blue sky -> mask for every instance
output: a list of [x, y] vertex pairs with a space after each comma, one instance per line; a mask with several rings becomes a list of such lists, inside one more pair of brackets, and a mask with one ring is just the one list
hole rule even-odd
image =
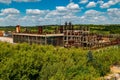
[[4, 26], [13, 25], [13, 26], [19, 24], [19, 25], [28, 26], [44, 25], [55, 24], [64, 24], [64, 22], [69, 21], [67, 22], [71, 21], [74, 24], [120, 24], [120, 0], [0, 0], [0, 26]]

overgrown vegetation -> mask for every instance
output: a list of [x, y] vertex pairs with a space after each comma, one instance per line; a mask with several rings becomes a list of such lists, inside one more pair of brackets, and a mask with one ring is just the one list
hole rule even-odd
[[103, 52], [99, 51], [101, 52], [94, 51], [90, 52], [86, 50], [84, 50], [77, 48], [72, 48], [68, 49], [59, 47], [55, 47], [48, 45], [47, 46], [39, 45], [36, 44], [30, 45], [26, 43], [20, 44], [12, 44], [0, 42], [0, 79], [3, 80], [99, 80], [99, 78], [103, 76], [108, 73], [109, 73], [109, 68], [112, 64], [120, 62], [120, 47], [114, 48], [112, 47], [108, 49], [104, 49]]

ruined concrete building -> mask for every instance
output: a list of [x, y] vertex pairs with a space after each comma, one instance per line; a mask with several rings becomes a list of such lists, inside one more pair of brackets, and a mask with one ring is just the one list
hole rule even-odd
[[66, 21], [65, 25], [62, 26], [62, 24], [57, 30], [56, 27], [54, 33], [50, 34], [44, 33], [43, 31], [43, 27], [41, 26], [38, 27], [38, 32], [35, 34], [28, 33], [27, 29], [26, 28], [24, 33], [20, 32], [20, 25], [16, 26], [16, 31], [17, 32], [13, 33], [13, 40], [15, 43], [19, 43], [26, 42], [30, 44], [34, 43], [46, 45], [50, 45], [59, 46], [70, 47], [74, 46], [77, 47], [81, 47], [89, 49], [90, 48], [98, 48], [111, 45], [111, 44], [113, 45], [120, 44], [120, 40], [118, 36], [116, 40], [110, 41], [110, 38], [114, 38], [113, 36], [109, 35], [110, 36], [106, 36], [90, 33], [90, 31], [89, 27], [83, 27], [83, 26], [81, 27], [80, 25], [79, 29], [74, 29], [74, 26], [70, 23], [72, 22], [67, 23]]

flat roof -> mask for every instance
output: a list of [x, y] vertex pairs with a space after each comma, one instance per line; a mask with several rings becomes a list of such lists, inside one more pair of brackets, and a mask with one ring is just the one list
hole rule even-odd
[[64, 36], [64, 34], [34, 34], [22, 33], [13, 33], [13, 35], [18, 35], [23, 36], [21, 35], [26, 36], [31, 36], [44, 37], [48, 37], [57, 36], [55, 37], [60, 36]]

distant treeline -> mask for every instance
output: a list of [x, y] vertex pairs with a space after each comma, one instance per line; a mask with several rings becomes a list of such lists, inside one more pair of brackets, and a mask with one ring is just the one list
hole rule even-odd
[[[109, 34], [120, 34], [120, 24], [112, 25], [94, 25], [90, 24], [92, 25], [86, 25], [88, 24], [84, 25], [86, 24], [82, 25], [74, 25], [75, 30], [76, 29], [79, 29], [79, 26], [89, 27], [91, 31], [91, 32], [96, 33]], [[55, 28], [58, 28], [60, 26], [58, 25], [46, 25], [44, 26], [43, 27], [44, 31], [51, 32], [55, 30]], [[24, 28], [28, 28], [27, 29], [32, 31], [37, 32], [37, 26], [21, 26], [21, 31], [24, 31]], [[2, 26], [1, 25], [0, 30], [9, 31], [15, 31], [15, 26], [8, 26], [4, 27]]]

